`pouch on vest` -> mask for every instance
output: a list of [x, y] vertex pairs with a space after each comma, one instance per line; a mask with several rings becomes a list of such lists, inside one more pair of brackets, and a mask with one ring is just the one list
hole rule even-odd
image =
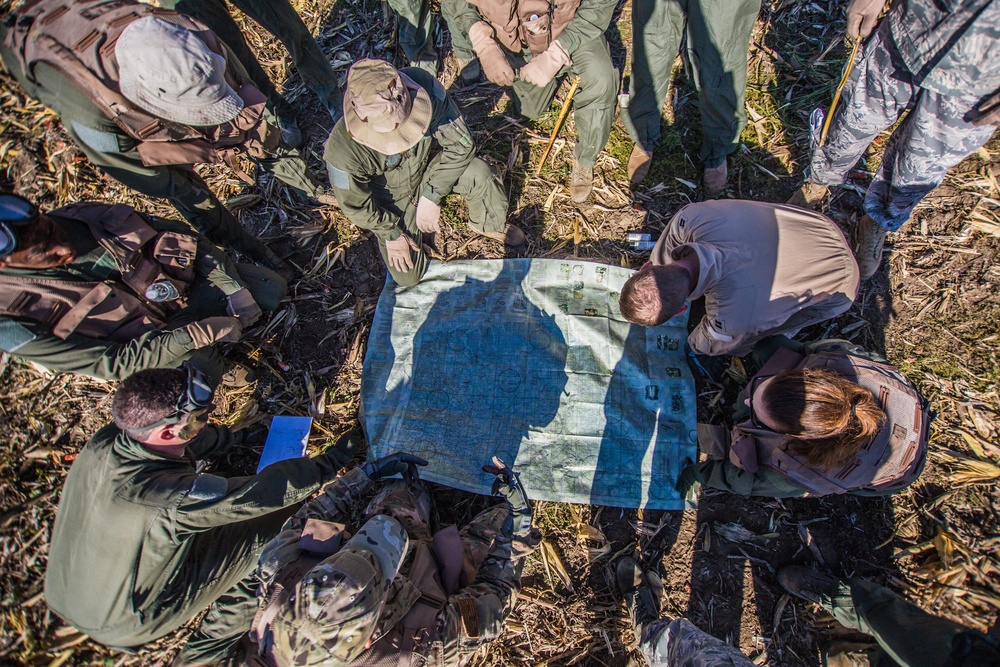
[[186, 287], [195, 279], [195, 265], [197, 254], [197, 239], [189, 234], [173, 232], [162, 232], [154, 245], [152, 253], [154, 259], [169, 277], [181, 282]]
[[[142, 302], [147, 287], [158, 280], [168, 279], [182, 296], [186, 294], [195, 277], [195, 265], [197, 254], [197, 237], [179, 232], [158, 232], [150, 226], [144, 217], [129, 206], [123, 205], [110, 206], [87, 204], [79, 204], [58, 210], [60, 215], [85, 222], [100, 245], [112, 255], [122, 275], [122, 280]], [[156, 314], [161, 317], [180, 308], [182, 303], [175, 301], [167, 303], [144, 304], [145, 308], [154, 309]]]
[[99, 283], [74, 306], [53, 326], [53, 334], [59, 338], [64, 339], [74, 333], [98, 339], [108, 339], [118, 342], [126, 342], [152, 330], [162, 328], [163, 324], [145, 315], [141, 315], [144, 309], [142, 303], [130, 294], [108, 283]]
[[521, 29], [520, 36], [533, 56], [538, 56], [548, 48], [552, 41], [551, 30], [551, 13], [554, 9], [547, 0], [521, 0], [517, 3]]

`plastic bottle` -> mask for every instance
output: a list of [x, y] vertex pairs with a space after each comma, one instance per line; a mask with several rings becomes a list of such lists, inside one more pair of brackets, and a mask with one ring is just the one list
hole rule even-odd
[[168, 280], [160, 280], [151, 284], [146, 288], [145, 293], [146, 298], [152, 302], [165, 302], [174, 300], [181, 297], [175, 285]]

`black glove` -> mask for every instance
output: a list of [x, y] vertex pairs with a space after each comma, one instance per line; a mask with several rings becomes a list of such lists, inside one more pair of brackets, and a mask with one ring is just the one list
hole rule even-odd
[[496, 476], [491, 489], [492, 495], [505, 498], [511, 511], [510, 527], [515, 555], [524, 555], [536, 548], [541, 541], [541, 533], [532, 526], [533, 513], [525, 490], [517, 474], [497, 456], [493, 456], [491, 465], [482, 466], [483, 471]]
[[417, 466], [426, 466], [429, 462], [414, 455], [398, 452], [367, 463], [363, 467], [363, 472], [373, 481], [394, 475], [408, 473], [416, 479], [417, 473]]
[[262, 446], [265, 444], [269, 429], [264, 423], [259, 423], [236, 432], [236, 438], [234, 444], [238, 446], [253, 447]]

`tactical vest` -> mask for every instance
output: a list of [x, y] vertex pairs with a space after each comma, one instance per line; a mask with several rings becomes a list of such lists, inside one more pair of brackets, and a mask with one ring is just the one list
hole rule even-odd
[[479, 13], [495, 30], [497, 41], [510, 51], [520, 53], [525, 45], [534, 57], [546, 50], [553, 40], [557, 38], [575, 14], [582, 0], [568, 0], [561, 2], [542, 0], [467, 0], [478, 9]]
[[163, 329], [166, 318], [181, 307], [183, 302], [152, 303], [145, 296], [145, 289], [155, 281], [169, 280], [183, 297], [195, 276], [197, 237], [175, 232], [158, 232], [129, 206], [82, 203], [65, 207], [47, 214], [54, 219], [65, 218], [86, 223], [100, 246], [110, 254], [122, 276], [120, 281], [65, 281], [14, 275], [0, 275], [0, 316], [22, 318], [48, 326], [56, 337], [63, 339], [74, 333], [98, 339], [124, 343], [150, 331]]
[[120, 93], [118, 82], [119, 73], [114, 47], [123, 30], [137, 19], [153, 15], [191, 30], [215, 52], [228, 59], [233, 56], [206, 26], [195, 19], [130, 0], [36, 0], [28, 2], [7, 17], [6, 47], [14, 54], [27, 80], [35, 82], [34, 67], [42, 62], [60, 72], [126, 134], [133, 139], [143, 164], [153, 166], [223, 162], [235, 167], [241, 178], [248, 179], [238, 167], [236, 155], [242, 152], [253, 158], [260, 158], [272, 153], [280, 142], [280, 130], [263, 120], [266, 97], [250, 82], [239, 82], [236, 88], [245, 106], [234, 119], [217, 126], [198, 128], [161, 119], [135, 106]]
[[[437, 625], [438, 614], [461, 583], [470, 584], [487, 552], [462, 542], [455, 525], [437, 531], [430, 539], [411, 540], [412, 557], [391, 584], [369, 647], [350, 663], [350, 667], [424, 667], [428, 665], [443, 665], [443, 648]], [[298, 582], [335, 549], [322, 554], [305, 550], [300, 542], [299, 556], [284, 566], [270, 585], [266, 599], [256, 616], [250, 633], [259, 647], [266, 647], [269, 624], [294, 592]], [[253, 655], [248, 660], [249, 667], [287, 667], [274, 659], [269, 650], [263, 655]], [[472, 610], [463, 609], [463, 621], [468, 614], [473, 620], [476, 612], [473, 602]]]
[[767, 362], [758, 375], [772, 375], [787, 370], [828, 369], [871, 392], [877, 404], [887, 414], [886, 422], [871, 443], [861, 448], [855, 460], [834, 470], [825, 471], [811, 467], [804, 456], [795, 452], [790, 438], [786, 435], [754, 427], [748, 420], [737, 425], [732, 429], [729, 462], [753, 474], [762, 466], [772, 469], [789, 481], [807, 490], [813, 495], [839, 494], [858, 489], [867, 489], [887, 493], [903, 489], [914, 481], [922, 471], [926, 460], [927, 434], [930, 419], [927, 404], [904, 376], [889, 364], [831, 350], [818, 352], [804, 357], [790, 350], [781, 349]]

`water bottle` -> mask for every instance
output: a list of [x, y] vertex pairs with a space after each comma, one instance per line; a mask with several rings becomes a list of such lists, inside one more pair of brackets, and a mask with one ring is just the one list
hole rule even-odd
[[154, 282], [147, 287], [145, 291], [145, 296], [149, 301], [157, 303], [171, 301], [179, 298], [180, 295], [175, 285], [170, 281], [165, 279]]

